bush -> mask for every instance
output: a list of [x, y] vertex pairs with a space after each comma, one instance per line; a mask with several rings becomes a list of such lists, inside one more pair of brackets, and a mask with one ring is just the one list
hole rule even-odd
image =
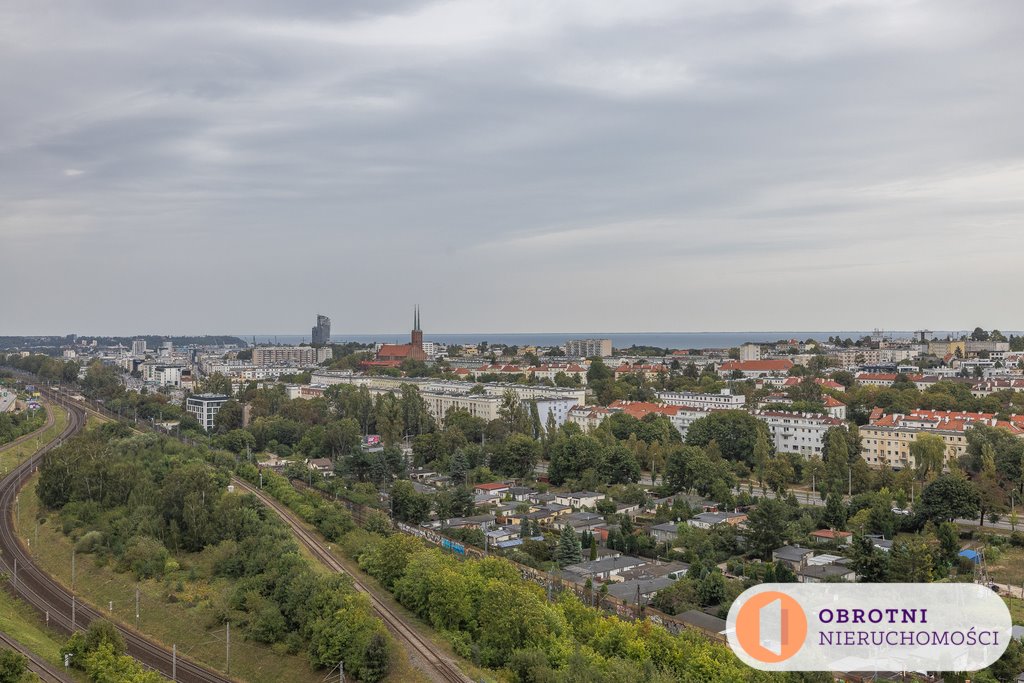
[[146, 536], [139, 536], [131, 539], [121, 559], [121, 568], [132, 571], [137, 580], [164, 576], [168, 563], [169, 554], [166, 548], [154, 538]]
[[97, 530], [93, 530], [83, 535], [75, 544], [74, 548], [76, 553], [83, 554], [88, 554], [96, 552], [102, 546], [103, 540], [103, 534]]

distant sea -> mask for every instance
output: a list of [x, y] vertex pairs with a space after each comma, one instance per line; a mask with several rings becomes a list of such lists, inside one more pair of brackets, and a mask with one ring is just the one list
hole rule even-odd
[[[467, 344], [485, 341], [492, 344], [550, 346], [563, 344], [568, 339], [591, 338], [610, 338], [615, 348], [627, 348], [634, 345], [676, 349], [730, 348], [749, 342], [761, 343], [792, 339], [805, 340], [811, 338], [823, 341], [834, 336], [856, 339], [871, 335], [872, 331], [800, 331], [692, 332], [685, 333], [663, 332], [624, 333], [608, 332], [512, 333], [424, 333], [425, 340], [451, 344]], [[409, 332], [366, 334], [339, 333], [331, 334], [331, 341], [335, 343], [351, 342], [370, 343], [378, 342], [405, 343], [409, 340]], [[257, 335], [237, 335], [250, 343], [254, 337], [257, 343], [299, 344], [310, 340], [309, 335]], [[886, 335], [895, 338], [912, 338], [913, 331], [886, 331]], [[933, 331], [932, 338], [944, 338], [948, 334], [960, 335], [962, 331]]]

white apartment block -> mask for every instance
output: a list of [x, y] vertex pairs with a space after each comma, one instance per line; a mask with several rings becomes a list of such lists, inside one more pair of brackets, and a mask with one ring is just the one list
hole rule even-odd
[[671, 392], [656, 392], [656, 396], [660, 402], [670, 405], [687, 406], [704, 410], [727, 409], [742, 409], [745, 404], [745, 397], [741, 394], [734, 394], [728, 389], [722, 389], [719, 393]]
[[749, 343], [739, 346], [740, 361], [757, 361], [762, 360], [762, 353], [760, 344]]
[[806, 456], [822, 454], [826, 433], [829, 428], [837, 426], [846, 426], [843, 420], [812, 413], [803, 413], [780, 411], [754, 411], [753, 415], [767, 424], [771, 434], [776, 451], [780, 453], [799, 453]]
[[611, 339], [572, 339], [565, 342], [565, 353], [567, 357], [582, 358], [586, 358], [595, 356], [608, 357], [612, 355], [612, 343]]

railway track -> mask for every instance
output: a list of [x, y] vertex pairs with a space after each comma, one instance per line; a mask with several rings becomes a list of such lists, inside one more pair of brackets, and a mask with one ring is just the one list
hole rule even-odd
[[53, 411], [50, 409], [47, 410], [47, 418], [44, 424], [39, 428], [27, 434], [25, 434], [7, 443], [0, 446], [0, 452], [6, 451], [39, 435], [54, 424], [55, 418]]
[[[85, 410], [72, 404], [66, 404], [69, 414], [68, 424], [58, 437], [49, 442], [0, 481], [0, 570], [12, 578], [5, 583], [7, 589], [35, 608], [40, 615], [46, 615], [50, 626], [65, 634], [86, 628], [93, 620], [105, 618], [99, 611], [79, 601], [61, 584], [38, 568], [17, 535], [14, 526], [15, 501], [20, 488], [37, 466], [43, 455], [80, 431], [85, 426]], [[189, 683], [229, 683], [235, 680], [224, 674], [210, 670], [179, 656], [135, 631], [115, 623], [125, 641], [128, 654], [146, 666], [173, 680]], [[52, 398], [47, 391], [43, 391], [45, 397]]]
[[28, 659], [28, 669], [37, 675], [38, 679], [44, 683], [75, 683], [74, 680], [64, 674], [17, 641], [4, 633], [0, 632], [0, 645], [20, 653]]
[[449, 683], [471, 683], [471, 679], [463, 675], [456, 665], [436, 650], [435, 646], [408, 625], [404, 617], [376, 598], [374, 594], [357, 577], [353, 575], [325, 548], [323, 543], [303, 526], [291, 510], [257, 488], [245, 481], [236, 478], [232, 481], [236, 486], [254, 495], [264, 504], [280, 516], [291, 529], [296, 538], [323, 564], [334, 571], [347, 574], [351, 579], [356, 589], [367, 595], [374, 609], [394, 635], [407, 645], [409, 649], [419, 656], [429, 669], [426, 673], [435, 675], [437, 679]]

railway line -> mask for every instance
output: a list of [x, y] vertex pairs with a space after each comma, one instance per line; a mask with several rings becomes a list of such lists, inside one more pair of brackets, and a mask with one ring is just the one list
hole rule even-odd
[[0, 645], [20, 653], [28, 659], [28, 669], [34, 673], [42, 683], [75, 683], [73, 679], [64, 674], [7, 634], [0, 632]]
[[[83, 604], [61, 584], [38, 568], [18, 537], [14, 525], [16, 498], [23, 484], [37, 466], [43, 455], [74, 435], [85, 426], [86, 412], [75, 404], [65, 404], [69, 414], [68, 424], [58, 437], [49, 442], [0, 481], [0, 570], [12, 578], [6, 582], [6, 589], [28, 603], [41, 615], [46, 615], [50, 626], [65, 634], [85, 628], [94, 620], [104, 618], [100, 612], [87, 604]], [[185, 683], [229, 683], [235, 680], [224, 674], [205, 668], [190, 660], [181, 657], [135, 631], [115, 623], [125, 641], [128, 654], [146, 666], [173, 680]], [[52, 400], [51, 406], [55, 407], [63, 399], [44, 390], [44, 397]]]
[[356, 589], [367, 595], [374, 609], [392, 633], [407, 646], [408, 650], [416, 654], [429, 670], [424, 672], [445, 683], [471, 683], [471, 679], [462, 674], [455, 664], [437, 651], [436, 647], [407, 624], [405, 618], [376, 597], [357, 577], [346, 571], [345, 567], [325, 548], [323, 543], [303, 526], [292, 511], [248, 482], [236, 478], [232, 481], [236, 486], [256, 496], [261, 502], [280, 516], [290, 528], [297, 539], [323, 564], [334, 571], [347, 574], [351, 579]]

